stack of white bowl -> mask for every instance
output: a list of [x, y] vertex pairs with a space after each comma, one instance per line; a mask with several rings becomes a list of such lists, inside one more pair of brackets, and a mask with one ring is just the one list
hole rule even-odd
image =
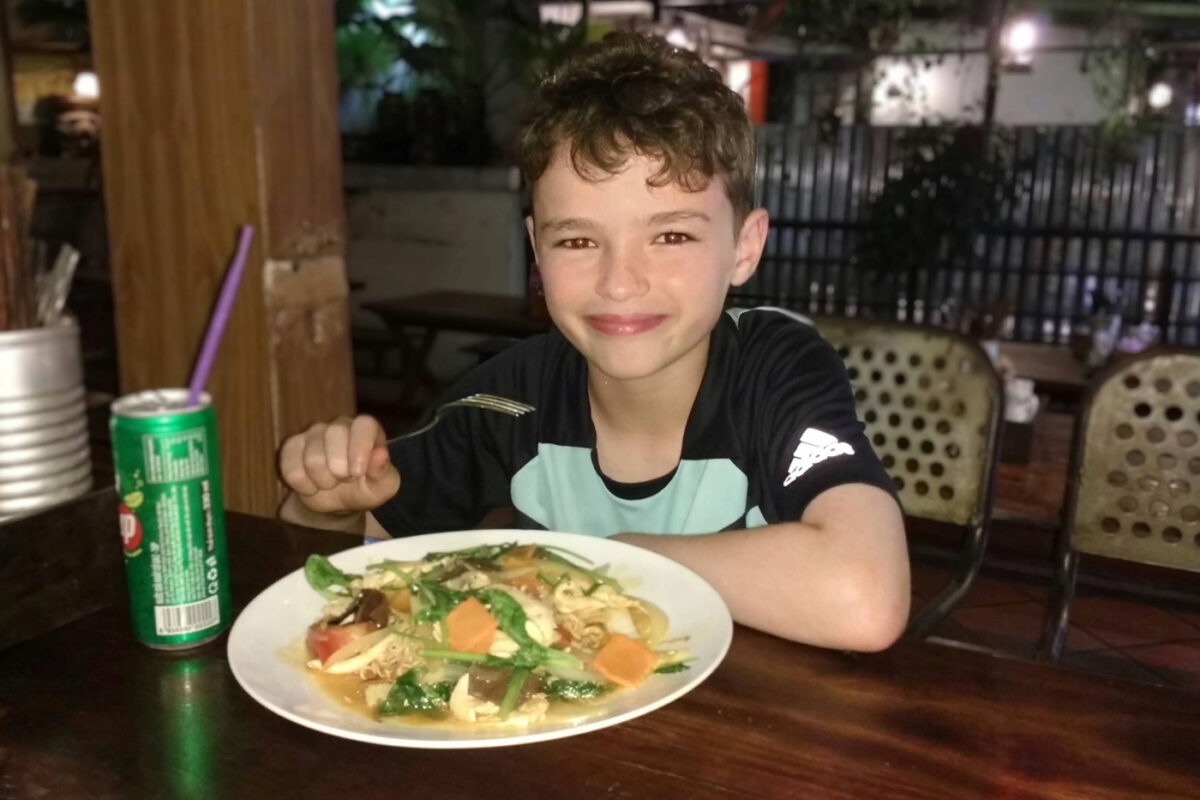
[[85, 395], [78, 324], [71, 318], [65, 317], [55, 326], [0, 332], [0, 521], [42, 510], [89, 492], [92, 483]]

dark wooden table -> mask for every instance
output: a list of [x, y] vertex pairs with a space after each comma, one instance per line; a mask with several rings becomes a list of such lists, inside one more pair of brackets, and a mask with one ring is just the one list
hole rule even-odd
[[1054, 412], [1042, 412], [1035, 418], [1032, 452], [1029, 464], [999, 463], [997, 467], [993, 514], [994, 519], [1045, 529], [1057, 529], [1062, 521], [1075, 419], [1074, 415]]
[[1020, 342], [1001, 342], [1000, 353], [1013, 363], [1017, 376], [1033, 380], [1038, 393], [1046, 396], [1067, 406], [1077, 406], [1087, 388], [1088, 378], [1084, 367], [1073, 355], [1067, 346]]
[[[354, 798], [710, 798], [1195, 798], [1200, 792], [1200, 695], [1109, 680], [1049, 665], [1020, 662], [930, 643], [906, 642], [880, 655], [852, 655], [806, 647], [738, 627], [727, 661], [700, 688], [664, 709], [614, 728], [550, 743], [464, 752], [389, 749], [330, 737], [288, 722], [255, 704], [235, 683], [225, 659], [224, 638], [202, 650], [175, 655], [152, 651], [132, 641], [122, 600], [118, 557], [94, 572], [92, 583], [106, 600], [100, 610], [0, 652], [0, 796], [7, 798]], [[355, 543], [349, 538], [231, 513], [228, 523], [234, 594], [239, 608], [271, 582], [298, 567], [309, 552], [332, 552]], [[78, 539], [119, 552], [111, 502], [94, 495], [71, 508], [0, 529], [0, 542], [61, 541], [68, 523]], [[44, 562], [63, 559], [56, 547], [26, 561], [25, 569], [40, 569], [52, 590], [70, 583], [70, 576]]]

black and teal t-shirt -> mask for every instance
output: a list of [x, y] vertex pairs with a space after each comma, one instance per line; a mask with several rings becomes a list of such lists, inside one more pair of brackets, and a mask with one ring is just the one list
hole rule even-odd
[[519, 527], [607, 536], [622, 533], [695, 534], [799, 520], [808, 504], [826, 489], [849, 483], [865, 483], [891, 491], [892, 484], [870, 447], [854, 409], [850, 386], [840, 356], [801, 318], [779, 309], [736, 310], [724, 314], [713, 332], [706, 370], [685, 429], [680, 462], [671, 474], [638, 485], [616, 483], [599, 472], [587, 386], [587, 365], [580, 353], [556, 331], [524, 341], [473, 370], [452, 389], [447, 399], [478, 393], [494, 394], [531, 404], [536, 410], [518, 418], [474, 408], [457, 409], [427, 433], [390, 444], [391, 456], [402, 477], [398, 495], [373, 513], [392, 536], [470, 528], [492, 508], [513, 506]]

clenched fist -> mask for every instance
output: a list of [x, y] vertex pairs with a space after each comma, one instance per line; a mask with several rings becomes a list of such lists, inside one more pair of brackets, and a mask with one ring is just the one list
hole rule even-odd
[[363, 414], [353, 419], [342, 417], [330, 423], [319, 423], [285, 441], [280, 451], [280, 474], [303, 506], [314, 513], [339, 515], [375, 509], [393, 497], [399, 489], [400, 476], [390, 461], [384, 433], [378, 421]]

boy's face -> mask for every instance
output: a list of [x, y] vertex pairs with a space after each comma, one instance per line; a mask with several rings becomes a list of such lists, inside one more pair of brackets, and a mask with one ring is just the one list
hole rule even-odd
[[613, 379], [643, 379], [706, 357], [708, 336], [720, 317], [728, 287], [741, 285], [752, 276], [761, 254], [767, 227], [766, 212], [754, 210], [735, 233], [734, 212], [721, 180], [714, 177], [703, 191], [689, 192], [674, 183], [655, 188], [646, 183], [659, 170], [659, 160], [632, 155], [621, 173], [595, 181], [584, 179], [572, 168], [566, 148], [561, 147], [533, 189], [533, 216], [526, 221], [539, 266], [549, 311], [560, 332], [585, 356], [592, 368]]

